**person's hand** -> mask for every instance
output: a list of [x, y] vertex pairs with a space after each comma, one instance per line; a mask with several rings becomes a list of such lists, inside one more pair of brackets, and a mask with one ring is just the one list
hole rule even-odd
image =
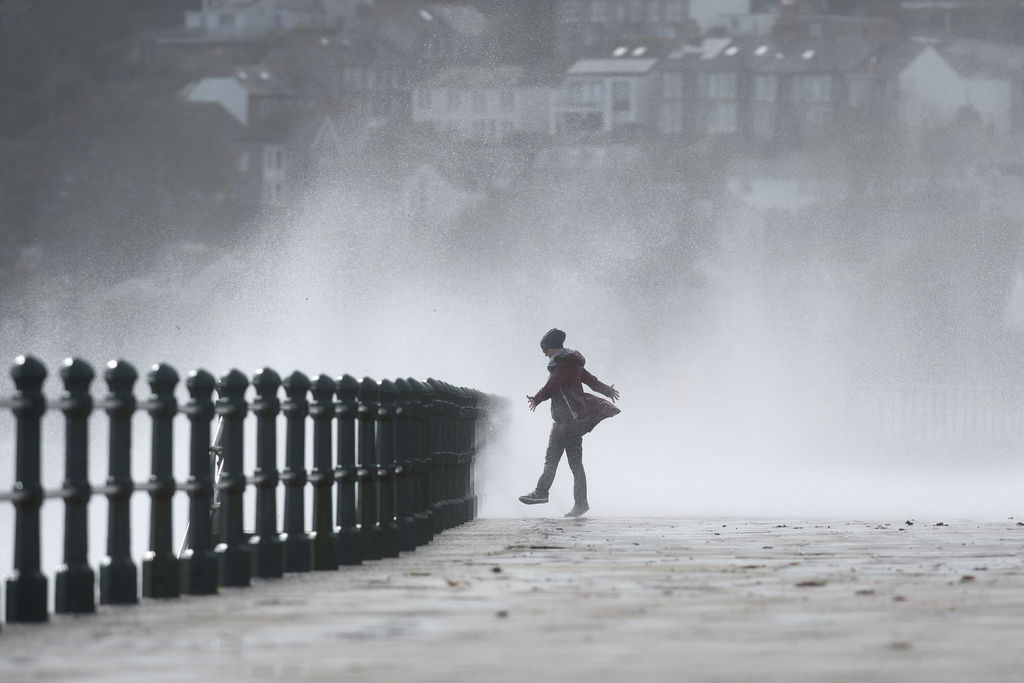
[[535, 396], [527, 396], [528, 401], [528, 405], [531, 412], [535, 410], [538, 404], [537, 403]]
[[619, 391], [613, 387], [615, 385], [608, 385], [611, 390], [610, 396], [609, 396], [613, 403], [619, 399], [620, 395]]

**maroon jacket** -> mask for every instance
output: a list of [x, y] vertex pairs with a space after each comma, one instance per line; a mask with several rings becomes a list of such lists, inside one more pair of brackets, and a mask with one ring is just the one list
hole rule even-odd
[[[585, 359], [578, 351], [566, 349], [551, 358], [548, 367], [550, 373], [548, 381], [535, 395], [534, 399], [538, 404], [549, 398], [553, 399], [552, 406], [552, 417], [557, 422], [564, 422], [573, 419], [592, 423], [591, 427], [606, 418], [616, 415], [622, 411], [608, 401], [583, 391], [583, 384], [611, 398], [613, 392], [612, 388], [602, 382], [584, 368]], [[564, 405], [568, 410], [561, 409]]]

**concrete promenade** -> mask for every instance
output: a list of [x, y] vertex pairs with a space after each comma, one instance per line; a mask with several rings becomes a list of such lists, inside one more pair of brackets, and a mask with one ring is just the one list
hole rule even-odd
[[617, 519], [593, 517], [578, 519], [484, 519], [441, 533], [430, 545], [396, 559], [368, 562], [358, 567], [258, 581], [249, 589], [225, 589], [217, 597], [151, 601], [135, 607], [102, 607], [96, 616], [54, 616], [47, 625], [5, 624], [0, 637], [0, 681], [262, 681], [295, 679], [350, 681], [1024, 681], [1024, 527], [1015, 520], [898, 519], [844, 520]]

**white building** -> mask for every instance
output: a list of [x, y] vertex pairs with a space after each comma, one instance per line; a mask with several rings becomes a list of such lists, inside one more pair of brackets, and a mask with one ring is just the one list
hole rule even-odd
[[1011, 133], [1014, 102], [1014, 87], [1010, 80], [992, 77], [981, 73], [960, 73], [941, 51], [930, 45], [925, 45], [898, 75], [899, 91], [899, 115], [901, 123], [908, 128], [917, 130], [951, 124], [965, 117], [977, 117], [983, 129], [996, 134]]
[[491, 144], [500, 144], [508, 141], [517, 134], [544, 134], [547, 130], [547, 117], [553, 88], [542, 74], [528, 72], [523, 66], [501, 66], [489, 67], [459, 66], [444, 69], [414, 86], [412, 101], [412, 121], [416, 124], [463, 139], [469, 139]]
[[646, 47], [618, 47], [609, 58], [589, 58], [578, 60], [568, 70], [560, 92], [553, 103], [550, 115], [550, 133], [555, 134], [579, 132], [609, 132], [652, 124], [656, 116], [657, 79], [654, 68], [659, 60], [648, 55]]

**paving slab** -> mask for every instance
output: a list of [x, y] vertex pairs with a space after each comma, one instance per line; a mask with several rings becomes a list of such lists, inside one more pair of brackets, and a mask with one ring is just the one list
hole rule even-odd
[[0, 681], [268, 680], [437, 681], [1024, 681], [1024, 526], [1013, 520], [620, 519], [588, 517], [579, 519], [481, 519], [442, 533], [429, 545], [400, 557], [327, 572], [291, 574], [280, 580], [256, 580], [250, 589], [223, 589], [218, 596], [143, 601], [138, 607], [101, 607], [95, 616], [55, 616], [43, 625], [4, 624], [0, 639]]

